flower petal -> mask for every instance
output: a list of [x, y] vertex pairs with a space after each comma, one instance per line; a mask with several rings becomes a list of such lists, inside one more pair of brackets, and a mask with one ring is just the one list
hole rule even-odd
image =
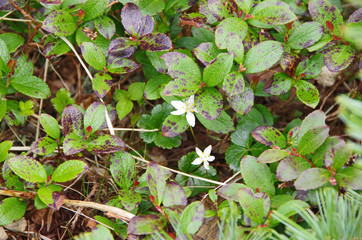
[[176, 111], [172, 111], [171, 114], [174, 115], [181, 115], [185, 113], [186, 112], [185, 109], [177, 109]]
[[178, 110], [180, 109], [184, 109], [185, 111], [185, 108], [186, 104], [184, 102], [180, 101], [171, 101], [171, 105]]
[[209, 170], [210, 169], [209, 164], [209, 162], [208, 161], [204, 161], [204, 166], [206, 170]]
[[205, 147], [204, 154], [208, 156], [209, 155], [210, 155], [212, 149], [212, 145], [209, 145], [206, 149]]
[[195, 149], [195, 150], [198, 155], [198, 156], [202, 157], [203, 153], [197, 146]]
[[195, 125], [195, 117], [193, 113], [189, 112], [187, 112], [186, 117], [187, 121], [191, 127], [194, 127]]
[[195, 165], [199, 165], [204, 161], [200, 158], [197, 158], [190, 164]]
[[194, 104], [194, 95], [191, 95], [187, 101], [190, 107], [191, 106]]
[[211, 162], [215, 160], [215, 157], [213, 156], [209, 156], [207, 159], [207, 161]]

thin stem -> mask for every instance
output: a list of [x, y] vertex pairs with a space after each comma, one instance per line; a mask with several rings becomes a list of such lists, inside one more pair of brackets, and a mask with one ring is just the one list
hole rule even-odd
[[[156, 132], [160, 130], [158, 129], [143, 129], [127, 128], [113, 128], [114, 131], [128, 131], [143, 132]], [[107, 129], [102, 129], [105, 130], [109, 130]]]
[[[47, 78], [48, 71], [49, 65], [49, 59], [46, 59], [44, 72], [43, 81], [46, 82]], [[36, 142], [39, 138], [40, 130], [40, 118], [38, 117], [37, 124], [35, 140]], [[41, 114], [43, 105], [43, 99], [40, 99], [39, 108], [38, 116], [42, 115]]]
[[199, 145], [199, 144], [196, 138], [193, 130], [191, 126], [190, 125], [190, 129], [193, 137], [197, 145]]
[[1, 17], [0, 20], [8, 21], [19, 22], [33, 22], [31, 20], [25, 19], [21, 19], [11, 18]]

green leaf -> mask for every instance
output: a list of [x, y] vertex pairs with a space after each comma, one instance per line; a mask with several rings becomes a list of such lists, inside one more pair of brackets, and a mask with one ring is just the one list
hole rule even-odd
[[238, 193], [239, 189], [246, 187], [246, 185], [239, 183], [229, 183], [231, 184], [226, 184], [220, 188], [217, 192], [217, 194], [223, 198], [237, 202], [239, 198], [238, 197]]
[[86, 128], [90, 126], [91, 126], [91, 131], [89, 134], [93, 133], [101, 128], [105, 120], [105, 107], [103, 103], [99, 102], [95, 102], [91, 104], [87, 109], [84, 116], [84, 127]]
[[270, 163], [282, 160], [284, 158], [290, 154], [286, 151], [281, 149], [269, 149], [264, 152], [258, 157], [258, 163]]
[[97, 17], [102, 15], [105, 10], [106, 10], [109, 3], [109, 1], [107, 0], [89, 0], [82, 4], [81, 9], [85, 12], [85, 16], [83, 20], [83, 22], [86, 22]]
[[329, 127], [327, 126], [320, 126], [322, 127], [317, 127], [312, 129], [308, 131], [302, 136], [298, 142], [298, 145], [297, 150], [299, 154], [304, 155], [314, 152], [318, 147], [320, 147], [327, 138], [329, 135]]
[[59, 199], [59, 194], [55, 194], [54, 192], [60, 192], [62, 189], [62, 187], [54, 184], [50, 184], [52, 185], [44, 186], [40, 187], [38, 191], [37, 190], [37, 195], [42, 202], [52, 208], [57, 209], [56, 207], [60, 202], [60, 205], [62, 204], [61, 199], [59, 203], [58, 201]]
[[129, 189], [133, 186], [136, 176], [136, 165], [135, 161], [132, 157], [132, 155], [126, 152], [115, 152], [115, 153], [111, 155], [110, 162], [111, 163], [110, 167], [110, 171], [114, 180], [121, 189]]
[[169, 137], [175, 137], [181, 134], [187, 130], [190, 125], [189, 124], [186, 119], [186, 116], [182, 115], [169, 115], [164, 121], [162, 127], [162, 136]]
[[347, 187], [351, 188], [355, 190], [362, 190], [362, 170], [355, 167], [347, 167], [337, 172], [337, 173], [335, 176], [335, 178], [340, 186]]
[[21, 178], [29, 182], [36, 183], [41, 183], [46, 181], [47, 179], [47, 175], [43, 167], [39, 162], [32, 158], [28, 156], [19, 155], [11, 158], [7, 160], [7, 162], [12, 171], [16, 174]]
[[319, 101], [319, 92], [317, 88], [311, 83], [303, 80], [298, 80], [295, 85], [294, 85], [297, 90], [296, 93], [299, 100], [306, 105], [312, 108], [314, 108], [318, 105]]
[[253, 5], [253, 0], [235, 0], [235, 2], [239, 7], [242, 10], [246, 13], [249, 13]]
[[260, 123], [259, 123], [253, 119], [249, 118], [250, 114], [251, 114], [255, 111], [252, 110], [246, 115], [242, 117], [238, 124], [236, 129], [231, 135], [231, 142], [237, 145], [241, 146], [245, 148], [249, 148], [250, 147], [253, 140], [250, 135], [253, 130], [260, 125], [262, 124]]
[[297, 26], [291, 33], [286, 43], [288, 45], [293, 49], [302, 49], [307, 48], [313, 45], [314, 44], [322, 37], [323, 33], [323, 27], [320, 23], [314, 22], [306, 22], [301, 25]]
[[166, 185], [164, 194], [162, 202], [164, 207], [177, 206], [186, 206], [187, 204], [187, 198], [184, 190], [178, 183], [171, 181], [173, 182], [167, 182]]
[[133, 107], [133, 103], [132, 101], [128, 99], [123, 99], [125, 100], [118, 101], [118, 102], [116, 106], [117, 114], [119, 119], [121, 120], [132, 111]]
[[43, 127], [45, 132], [51, 137], [55, 139], [59, 139], [60, 137], [60, 130], [59, 125], [56, 119], [53, 117], [47, 114], [41, 114], [40, 119], [40, 121]]
[[245, 73], [254, 73], [261, 72], [271, 67], [279, 61], [284, 51], [284, 47], [280, 42], [274, 41], [265, 41], [258, 44], [253, 47], [246, 53], [245, 58], [243, 65], [246, 69]]
[[102, 98], [108, 93], [111, 88], [112, 82], [112, 78], [109, 74], [101, 73], [97, 73], [93, 79], [92, 81], [92, 85], [93, 89], [98, 97], [101, 98]]
[[167, 84], [164, 91], [164, 95], [168, 95], [189, 96], [195, 93], [200, 89], [200, 85], [202, 82], [202, 78], [200, 70], [197, 64], [189, 57], [183, 54], [176, 52], [168, 52], [160, 57], [165, 60], [168, 70], [167, 74], [175, 80]]
[[162, 218], [156, 215], [152, 214], [153, 215], [134, 216], [130, 221], [127, 228], [127, 233], [130, 234], [139, 235], [150, 234], [161, 231], [164, 227], [166, 223], [165, 218]]
[[228, 74], [227, 74], [224, 79], [223, 81], [223, 85], [222, 89], [226, 92], [227, 96], [230, 97], [234, 95], [241, 94], [244, 92], [245, 88], [245, 82], [242, 74], [238, 72], [232, 72]]
[[1, 39], [0, 40], [0, 70], [7, 72], [8, 70], [7, 64], [10, 59], [10, 56], [9, 51], [5, 42]]
[[309, 169], [311, 166], [306, 159], [294, 156], [291, 156], [284, 158], [279, 164], [277, 168], [276, 175], [279, 181], [291, 181], [297, 178], [301, 173], [307, 169]]
[[72, 155], [82, 151], [86, 149], [87, 148], [87, 144], [84, 140], [83, 137], [78, 136], [75, 132], [71, 132], [65, 136], [63, 144], [63, 151], [65, 155]]
[[88, 143], [87, 150], [97, 154], [104, 154], [111, 153], [124, 150], [126, 146], [125, 145], [124, 143], [118, 136], [114, 135], [102, 135], [93, 140], [89, 142]]
[[151, 195], [153, 195], [157, 204], [160, 205], [163, 199], [166, 187], [166, 182], [165, 177], [164, 170], [160, 168], [158, 164], [153, 162], [150, 162], [147, 169], [147, 173], [146, 178], [147, 178], [147, 182]]
[[215, 17], [219, 20], [226, 18], [234, 16], [232, 14], [235, 9], [234, 10], [235, 7], [232, 1], [228, 0], [209, 0], [211, 1], [207, 1], [207, 6], [209, 10], [212, 14]]
[[221, 94], [214, 88], [208, 88], [208, 87], [203, 89], [203, 91], [199, 92], [195, 95], [195, 106], [199, 113], [205, 118], [209, 120], [213, 120], [219, 117], [220, 114], [222, 110], [223, 104], [223, 102]]
[[106, 227], [100, 224], [97, 225], [97, 226], [93, 228], [91, 232], [88, 232], [82, 233], [78, 236], [75, 236], [75, 240], [95, 240], [100, 239], [109, 240], [113, 240], [113, 236], [109, 229]]
[[316, 43], [310, 47], [308, 49], [309, 52], [313, 52], [321, 49], [333, 40], [333, 37], [329, 34], [323, 34], [320, 40]]
[[324, 55], [324, 64], [325, 62], [327, 68], [332, 72], [338, 72], [348, 67], [352, 62], [355, 57], [355, 52], [353, 48], [349, 45], [336, 45], [338, 46], [333, 46], [327, 49]]
[[171, 137], [164, 137], [161, 132], [157, 132], [157, 134], [154, 140], [154, 142], [156, 145], [157, 146], [166, 149], [171, 149], [177, 147], [179, 147], [181, 144], [182, 136]]
[[33, 142], [30, 149], [32, 151], [36, 154], [41, 155], [47, 155], [53, 153], [58, 146], [58, 145], [57, 141], [51, 138], [47, 137], [42, 137], [44, 138], [39, 138], [38, 140]]
[[166, 52], [156, 52], [146, 51], [146, 54], [148, 58], [153, 66], [158, 72], [162, 74], [166, 73], [167, 67], [164, 60], [160, 57]]
[[104, 16], [104, 17], [96, 19], [94, 22], [94, 24], [96, 28], [102, 36], [103, 36], [108, 40], [112, 38], [115, 32], [115, 25], [113, 21], [113, 20], [106, 16]]
[[137, 101], [139, 101], [143, 99], [144, 98], [143, 96], [145, 87], [145, 83], [143, 82], [137, 82], [133, 83], [129, 86], [128, 91], [130, 96], [130, 100]]
[[328, 137], [324, 142], [314, 153], [311, 160], [317, 167], [321, 167], [324, 165], [323, 160], [324, 162], [325, 155], [331, 148], [338, 149], [344, 145], [345, 143], [345, 141], [341, 138], [343, 137], [335, 136], [331, 136], [333, 137]]
[[11, 78], [10, 81], [11, 85], [17, 90], [22, 93], [28, 96], [35, 98], [39, 98], [43, 99], [48, 98], [51, 94], [50, 90], [47, 84], [41, 79], [37, 77], [33, 76], [19, 76], [21, 77]]
[[220, 53], [215, 60], [211, 63], [204, 69], [203, 76], [203, 80], [206, 84], [208, 87], [212, 87], [216, 86], [222, 82], [224, 78], [230, 71], [233, 65], [233, 59], [232, 55], [225, 53]]
[[11, 197], [3, 199], [0, 203], [0, 226], [7, 225], [12, 223], [18, 220], [23, 217], [26, 211], [26, 201], [20, 201], [20, 199], [16, 197]]
[[327, 183], [331, 174], [328, 170], [319, 168], [310, 168], [301, 173], [298, 178], [294, 183], [296, 189], [300, 190], [304, 190], [315, 189], [320, 187]]
[[143, 16], [148, 15], [152, 16], [162, 11], [165, 7], [165, 1], [163, 0], [138, 0], [137, 3], [137, 4], [140, 9], [141, 13]]
[[10, 53], [15, 52], [18, 47], [24, 44], [24, 38], [21, 36], [17, 34], [9, 32], [5, 33], [0, 34], [0, 39], [3, 40], [6, 45], [9, 52]]
[[215, 40], [216, 44], [219, 49], [226, 49], [227, 47], [227, 43], [237, 43], [241, 44], [245, 37], [248, 31], [248, 26], [245, 21], [240, 18], [234, 17], [229, 17], [231, 18], [227, 18], [220, 22], [220, 23], [217, 27], [215, 33]]
[[246, 185], [254, 190], [258, 189], [263, 192], [265, 192], [271, 196], [275, 194], [275, 192], [274, 181], [270, 170], [266, 164], [258, 163], [256, 158], [252, 156], [248, 155], [244, 156], [241, 160], [240, 167], [240, 171]]
[[144, 95], [146, 99], [151, 100], [155, 100], [160, 98], [161, 97], [160, 92], [160, 85], [163, 83], [168, 83], [168, 82], [173, 79], [167, 75], [162, 74], [154, 77], [148, 80], [145, 86], [145, 90]]
[[118, 192], [119, 199], [122, 204], [128, 211], [132, 211], [134, 209], [141, 203], [142, 199], [141, 195], [133, 190], [125, 189], [123, 189]]
[[260, 126], [253, 130], [251, 134], [255, 139], [261, 143], [270, 147], [278, 146], [280, 148], [285, 148], [286, 146], [286, 140], [283, 134], [277, 129], [271, 126]]
[[221, 111], [219, 117], [213, 120], [209, 120], [203, 117], [201, 114], [197, 113], [195, 114], [198, 120], [208, 129], [214, 132], [219, 133], [226, 134], [231, 132], [235, 130], [233, 122], [231, 118], [225, 111]]
[[43, 53], [45, 57], [52, 59], [52, 58], [60, 56], [72, 50], [70, 48], [61, 38], [55, 38], [55, 36], [51, 35], [49, 35], [46, 39], [44, 43]]
[[213, 42], [206, 42], [199, 44], [195, 49], [194, 47], [193, 51], [197, 59], [201, 61], [205, 66], [209, 65], [211, 61], [213, 61], [218, 55], [221, 52]]
[[75, 103], [75, 100], [70, 97], [70, 93], [64, 88], [62, 88], [58, 90], [55, 97], [50, 100], [53, 106], [58, 113], [62, 113], [64, 108], [69, 105]]
[[51, 177], [53, 181], [58, 182], [66, 182], [74, 179], [85, 173], [88, 169], [88, 168], [87, 164], [82, 161], [78, 160], [67, 160], [67, 161], [59, 165], [53, 173]]
[[[282, 214], [286, 217], [290, 217], [296, 214], [297, 213], [296, 206], [298, 206], [305, 209], [309, 208], [309, 206], [305, 201], [299, 200], [290, 200], [281, 205], [277, 210], [278, 212]], [[275, 220], [277, 219], [273, 219], [269, 222], [269, 226], [273, 227], [277, 225], [278, 225], [279, 221]]]
[[74, 33], [77, 27], [77, 23], [75, 18], [68, 12], [63, 10], [55, 10], [48, 14], [43, 23], [42, 28], [49, 32], [58, 36], [68, 36]]
[[1, 174], [4, 181], [4, 185], [9, 189], [17, 190], [20, 191], [24, 191], [24, 181], [19, 178], [10, 168], [6, 160], [3, 164], [2, 171], [2, 173]]
[[289, 77], [286, 73], [283, 72], [275, 73], [269, 85], [268, 82], [264, 85], [264, 92], [265, 92], [272, 95], [281, 95], [286, 93], [291, 89], [293, 81], [293, 78]]
[[116, 58], [111, 64], [107, 66], [109, 72], [119, 74], [124, 74], [132, 72], [139, 68], [139, 66], [135, 61], [125, 58]]
[[254, 103], [254, 94], [252, 90], [248, 87], [240, 94], [235, 94], [229, 97], [227, 97], [227, 99], [230, 105], [237, 113], [245, 115], [246, 114], [251, 110]]
[[12, 146], [13, 144], [13, 142], [11, 141], [4, 141], [0, 143], [0, 163], [4, 161], [7, 157], [8, 156], [8, 152]]
[[0, 100], [0, 122], [1, 122], [6, 113], [7, 109], [7, 100]]
[[333, 160], [332, 169], [336, 169], [337, 170], [343, 167], [349, 159], [349, 158], [351, 155], [352, 151], [349, 147], [345, 146], [340, 148], [335, 152]]
[[297, 17], [291, 10], [289, 6], [285, 3], [281, 1], [267, 0], [268, 1], [263, 1], [259, 3], [254, 7], [251, 10], [249, 14], [255, 17], [247, 20], [248, 24], [249, 24], [255, 27], [262, 28], [271, 28], [291, 22], [297, 19]]
[[205, 208], [201, 201], [195, 201], [187, 206], [182, 213], [181, 217], [180, 218], [180, 224], [184, 231], [182, 232], [186, 232], [190, 234], [195, 234], [201, 226], [203, 222], [205, 215]]
[[252, 189], [245, 187], [240, 189], [239, 188], [238, 195], [239, 203], [243, 209], [244, 213], [254, 222], [258, 225], [260, 225], [266, 221], [270, 208], [270, 198], [267, 194], [262, 192], [258, 192], [254, 194]]
[[326, 125], [325, 123], [326, 117], [325, 113], [319, 110], [315, 110], [306, 117], [305, 118], [302, 123], [298, 132], [297, 138], [298, 136], [298, 141], [302, 138], [304, 134], [310, 130], [315, 129], [313, 128], [321, 127]]
[[297, 76], [301, 76], [299, 75], [304, 74], [304, 79], [312, 79], [316, 77], [320, 74], [322, 70], [321, 70], [324, 65], [323, 58], [323, 54], [319, 53], [317, 53], [312, 56], [303, 60], [298, 64], [295, 74]]
[[247, 155], [249, 152], [247, 148], [232, 144], [227, 150], [225, 154], [225, 158], [226, 162], [233, 171], [239, 171], [240, 169], [240, 162], [243, 156]]
[[104, 68], [106, 65], [106, 57], [102, 51], [98, 46], [91, 42], [84, 42], [80, 44], [81, 51], [84, 58], [89, 65], [98, 70], [104, 70]]

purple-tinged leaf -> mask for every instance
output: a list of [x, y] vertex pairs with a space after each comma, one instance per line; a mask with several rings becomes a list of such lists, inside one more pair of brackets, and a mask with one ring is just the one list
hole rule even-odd
[[289, 157], [284, 158], [279, 164], [277, 168], [276, 175], [279, 181], [291, 181], [295, 179], [305, 170], [310, 168], [310, 163], [308, 163], [305, 159], [293, 156], [289, 156]]
[[226, 92], [227, 96], [230, 97], [234, 95], [241, 94], [244, 92], [245, 88], [245, 82], [242, 74], [238, 72], [232, 72], [228, 74], [227, 74], [225, 78], [224, 77], [223, 85], [222, 89]]
[[249, 14], [255, 17], [247, 20], [247, 23], [255, 27], [262, 28], [272, 28], [276, 26], [283, 25], [293, 21], [297, 19], [296, 15], [293, 12], [289, 6], [285, 3], [281, 1], [262, 1], [252, 8]]
[[347, 187], [356, 190], [362, 190], [362, 170], [355, 167], [347, 167], [337, 172], [337, 173], [335, 176], [335, 178], [340, 186]]
[[62, 119], [61, 121], [63, 129], [63, 134], [66, 135], [70, 134], [70, 133], [74, 132], [78, 135], [84, 135], [83, 130], [84, 126], [83, 125], [83, 114], [78, 106], [74, 105], [68, 105], [68, 106], [64, 108], [62, 115]]
[[293, 49], [303, 49], [311, 46], [317, 42], [322, 36], [324, 30], [323, 25], [317, 22], [307, 22], [300, 25], [294, 29], [293, 30], [290, 35], [286, 43], [288, 45]]
[[67, 160], [67, 161], [59, 165], [53, 173], [51, 177], [53, 181], [58, 182], [66, 182], [74, 179], [84, 174], [89, 168], [85, 162], [78, 160]]
[[133, 190], [125, 189], [123, 189], [118, 192], [119, 199], [122, 204], [128, 211], [132, 211], [134, 209], [141, 203], [142, 199], [141, 195]]
[[242, 94], [237, 94], [230, 96], [232, 97], [227, 97], [227, 99], [231, 107], [238, 113], [244, 115], [248, 113], [252, 108], [252, 107], [254, 104], [254, 95], [253, 91], [249, 88], [245, 88], [245, 89]]
[[324, 65], [323, 58], [323, 54], [319, 53], [317, 53], [315, 54], [309, 58], [307, 58], [300, 62], [297, 67], [295, 74], [297, 76], [301, 76], [299, 75], [304, 74], [303, 78], [306, 79], [312, 79], [316, 77], [320, 74], [322, 70], [321, 70]]
[[101, 73], [97, 73], [93, 79], [92, 82], [92, 86], [95, 93], [99, 98], [103, 98], [108, 92], [111, 88], [112, 84], [112, 78], [109, 74]]
[[[0, 3], [0, 11], [13, 11], [17, 9], [7, 0], [1, 0]], [[24, 6], [26, 2], [25, 0], [17, 0], [13, 1], [15, 4], [21, 8], [24, 7]], [[1, 225], [3, 225], [2, 223]]]
[[219, 20], [221, 20], [225, 18], [231, 17], [233, 16], [233, 12], [236, 12], [237, 8], [237, 6], [233, 0], [208, 0], [208, 7], [211, 12], [213, 16]]
[[59, 10], [54, 10], [54, 11], [47, 15], [42, 26], [43, 29], [58, 36], [66, 36], [70, 35], [74, 33], [77, 27], [76, 21], [74, 17], [69, 13], [67, 11]]
[[319, 188], [329, 181], [331, 174], [328, 170], [320, 168], [311, 168], [302, 172], [294, 183], [296, 189], [301, 190], [307, 190]]
[[149, 16], [142, 17], [141, 13], [137, 5], [136, 5], [132, 3], [127, 3], [122, 9], [121, 13], [122, 23], [127, 32], [132, 36], [142, 36], [147, 34], [152, 33], [152, 32], [154, 28], [154, 20]]
[[226, 47], [229, 53], [233, 55], [234, 59], [238, 64], [242, 64], [242, 63], [244, 59], [244, 49], [243, 42], [241, 41], [235, 41], [234, 33], [232, 33], [229, 38], [226, 39]]
[[347, 23], [357, 23], [361, 21], [362, 19], [362, 8], [358, 8], [360, 9], [355, 10], [349, 17], [347, 21]]
[[99, 33], [107, 39], [109, 40], [112, 38], [115, 33], [115, 25], [113, 21], [113, 20], [106, 16], [105, 17], [99, 18], [94, 21], [95, 26]]
[[271, 196], [275, 194], [275, 189], [273, 177], [271, 172], [269, 168], [266, 164], [257, 162], [257, 158], [249, 155], [248, 155], [241, 158], [240, 168], [240, 172], [243, 177], [245, 185], [246, 185], [254, 190], [258, 189], [263, 192], [265, 192]]
[[219, 133], [226, 134], [231, 132], [235, 130], [233, 121], [229, 115], [224, 111], [221, 111], [221, 113], [219, 117], [213, 120], [208, 120], [198, 113], [196, 113], [196, 116], [199, 121], [208, 129], [214, 132]]
[[222, 49], [226, 49], [227, 47], [227, 41], [231, 42], [235, 42], [241, 44], [243, 40], [246, 36], [248, 29], [248, 27], [245, 21], [244, 22], [241, 18], [233, 17], [229, 17], [231, 18], [227, 18], [220, 22], [220, 23], [217, 27], [215, 33], [215, 41], [218, 48]]
[[244, 62], [243, 64], [246, 69], [245, 73], [254, 73], [261, 72], [271, 67], [279, 61], [284, 51], [284, 47], [283, 47], [282, 43], [275, 41], [265, 41], [260, 43], [253, 47], [246, 53]]
[[216, 86], [222, 82], [225, 77], [230, 71], [233, 65], [233, 59], [232, 55], [225, 53], [220, 53], [215, 60], [214, 60], [204, 69], [203, 76], [203, 80], [206, 84], [208, 87], [212, 87]]
[[201, 0], [199, 3], [199, 12], [205, 16], [206, 16], [207, 19], [207, 23], [210, 25], [216, 22], [217, 20], [211, 12], [208, 6], [208, 0]]
[[340, 32], [340, 28], [343, 23], [343, 18], [339, 9], [329, 1], [327, 0], [309, 0], [308, 8], [310, 15], [314, 21], [318, 22], [323, 25], [328, 30], [326, 22], [328, 21], [332, 23], [335, 27], [334, 32], [337, 36], [339, 36], [341, 31]]
[[122, 37], [120, 38], [116, 38], [111, 41], [109, 46], [108, 49], [107, 64], [109, 65], [113, 63], [115, 59], [122, 58], [127, 58], [131, 56], [135, 53], [136, 49], [136, 46], [133, 46], [134, 42], [127, 38]]
[[91, 42], [84, 42], [80, 44], [80, 48], [82, 52], [82, 54], [87, 63], [97, 70], [103, 70], [106, 65], [106, 57], [102, 51], [98, 46]]
[[41, 183], [46, 181], [47, 177], [47, 175], [43, 167], [38, 161], [31, 157], [22, 155], [20, 155], [11, 158], [7, 160], [7, 163], [11, 170], [17, 175], [21, 178], [29, 182], [34, 183]]
[[86, 149], [87, 148], [87, 144], [84, 140], [83, 137], [76, 135], [73, 131], [65, 136], [63, 144], [63, 151], [65, 155], [72, 155], [82, 151]]
[[123, 74], [130, 73], [138, 69], [139, 67], [139, 66], [135, 61], [125, 58], [116, 58], [118, 59], [114, 59], [113, 63], [107, 66], [109, 72], [119, 74]]
[[54, 152], [58, 145], [56, 141], [48, 137], [42, 137], [44, 138], [39, 138], [38, 140], [33, 142], [30, 149], [32, 151], [36, 154], [41, 155], [47, 155]]
[[264, 92], [265, 92], [272, 95], [281, 95], [286, 93], [291, 89], [293, 81], [293, 78], [289, 77], [286, 73], [283, 72], [275, 73], [271, 80], [264, 84]]
[[281, 149], [269, 149], [265, 151], [259, 156], [257, 161], [260, 163], [270, 163], [279, 161], [288, 156], [290, 154], [286, 151]]
[[201, 61], [205, 66], [208, 66], [218, 55], [221, 52], [214, 43], [208, 42], [204, 43], [202, 43], [195, 48], [194, 49], [194, 53], [197, 59]]
[[246, 187], [246, 185], [239, 183], [229, 183], [231, 184], [226, 184], [220, 188], [217, 192], [217, 194], [223, 198], [230, 200], [237, 201], [238, 201], [238, 192], [240, 188]]
[[262, 192], [258, 192], [254, 194], [252, 189], [250, 188], [245, 187], [240, 189], [239, 188], [238, 195], [239, 203], [243, 209], [244, 213], [254, 222], [258, 225], [260, 225], [265, 222], [268, 216], [270, 208], [271, 203], [270, 198], [266, 193]]
[[38, 191], [37, 190], [37, 195], [42, 202], [51, 208], [58, 211], [63, 203], [64, 196], [61, 197], [60, 193], [62, 189], [62, 187], [58, 185], [52, 184], [50, 185], [40, 187]]
[[124, 143], [118, 136], [112, 135], [102, 135], [104, 136], [99, 136], [99, 137], [90, 142], [88, 142], [87, 150], [97, 154], [104, 154], [116, 152], [125, 150], [126, 147]]
[[271, 126], [259, 126], [253, 130], [251, 134], [255, 139], [261, 143], [270, 147], [278, 146], [280, 148], [285, 148], [286, 146], [286, 140], [283, 134], [277, 129]]
[[349, 45], [336, 45], [338, 46], [333, 46], [327, 49], [324, 55], [324, 62], [327, 68], [332, 72], [338, 72], [348, 67], [352, 62], [355, 56], [355, 52], [351, 46]]
[[136, 164], [134, 159], [133, 159], [131, 154], [126, 152], [115, 152], [115, 153], [111, 155], [110, 162], [111, 163], [110, 167], [110, 171], [114, 180], [121, 189], [130, 189], [133, 185], [135, 181], [136, 175]]
[[[25, 200], [21, 202], [20, 198], [14, 197], [7, 197], [9, 198], [2, 199], [0, 202], [0, 214], [1, 212], [0, 224], [1, 226], [10, 224], [15, 222], [23, 217], [26, 211], [26, 207], [27, 205]], [[7, 234], [6, 237], [7, 239]]]
[[156, 215], [151, 214], [153, 215], [134, 216], [130, 221], [127, 228], [127, 234], [141, 235], [150, 234], [161, 231], [164, 227], [166, 224], [165, 218], [162, 218]]
[[148, 186], [150, 191], [150, 193], [155, 199], [156, 204], [160, 205], [162, 202], [164, 195], [166, 187], [166, 183], [164, 170], [160, 168], [158, 164], [153, 162], [150, 162], [148, 166], [147, 171], [146, 177]]
[[177, 206], [181, 206], [179, 205], [186, 206], [187, 204], [187, 198], [184, 190], [178, 183], [171, 181], [173, 182], [167, 182], [166, 185], [164, 194], [162, 202], [164, 207]]
[[311, 83], [303, 80], [298, 80], [294, 85], [296, 89], [297, 89], [296, 94], [299, 100], [306, 105], [312, 108], [315, 108], [318, 104], [320, 99], [319, 98], [319, 92], [317, 88]]
[[180, 218], [180, 224], [182, 225], [184, 232], [188, 232], [190, 234], [195, 234], [201, 226], [203, 222], [205, 215], [205, 208], [202, 202], [198, 201], [197, 201], [188, 205], [184, 210]]
[[99, 130], [105, 120], [105, 107], [103, 103], [99, 102], [94, 102], [88, 107], [84, 115], [84, 127], [86, 128], [90, 126], [91, 127], [91, 131], [89, 134], [93, 133], [98, 130]]
[[200, 92], [196, 93], [195, 98], [195, 106], [199, 113], [204, 117], [209, 120], [213, 120], [217, 118], [221, 113], [223, 105], [223, 102], [221, 94], [214, 88], [205, 88]]
[[152, 34], [154, 33], [150, 33], [146, 35], [141, 36], [139, 40], [139, 45], [142, 50], [153, 51], [166, 51], [171, 49], [172, 47], [172, 43], [170, 39], [166, 34], [160, 33]]
[[318, 147], [320, 147], [327, 138], [329, 135], [329, 127], [327, 126], [320, 126], [322, 127], [317, 127], [312, 129], [308, 131], [302, 136], [298, 142], [298, 146], [297, 149], [299, 154], [304, 155], [314, 152]]
[[51, 35], [47, 37], [44, 44], [43, 53], [45, 56], [46, 57], [52, 59], [52, 58], [60, 56], [70, 51], [71, 50], [69, 46], [61, 39], [60, 38], [56, 39], [52, 36]]
[[186, 119], [186, 116], [184, 115], [169, 115], [164, 121], [162, 127], [162, 136], [169, 137], [175, 137], [181, 134], [186, 131], [189, 126], [190, 126]]
[[198, 28], [199, 28], [205, 25], [207, 20], [206, 16], [200, 13], [187, 13], [189, 14], [184, 14], [179, 17], [180, 21], [181, 24], [184, 25], [194, 26]]
[[297, 66], [300, 61], [298, 55], [293, 55], [289, 53], [284, 53], [280, 61], [280, 65], [284, 71], [288, 76], [293, 77], [295, 74]]

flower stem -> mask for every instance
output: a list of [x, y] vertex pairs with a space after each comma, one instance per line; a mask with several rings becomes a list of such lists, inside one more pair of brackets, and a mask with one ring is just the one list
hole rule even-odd
[[190, 129], [193, 137], [197, 145], [199, 145], [198, 141], [197, 140], [193, 131], [192, 127], [190, 125]]

